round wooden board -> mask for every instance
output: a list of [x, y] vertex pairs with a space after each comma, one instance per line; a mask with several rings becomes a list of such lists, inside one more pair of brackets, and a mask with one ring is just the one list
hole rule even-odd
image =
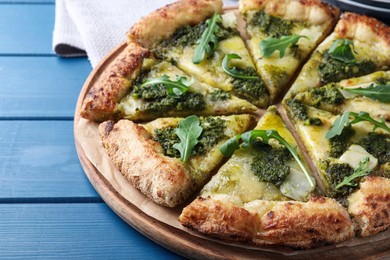
[[[79, 130], [75, 127], [74, 131], [76, 147], [80, 161], [86, 175], [93, 186], [110, 208], [126, 222], [145, 236], [170, 250], [175, 252], [180, 255], [190, 258], [199, 259], [274, 259], [283, 257], [289, 259], [309, 259], [321, 257], [321, 259], [388, 259], [390, 256], [390, 239], [385, 239], [378, 241], [364, 243], [350, 247], [350, 246], [339, 247], [334, 245], [311, 250], [299, 251], [293, 251], [289, 254], [264, 251], [245, 248], [227, 244], [193, 235], [184, 231], [166, 224], [146, 214], [128, 200], [123, 197], [92, 164], [87, 157], [79, 140], [80, 135]], [[74, 126], [76, 126], [80, 119], [81, 106], [84, 99], [90, 88], [107, 67], [126, 47], [126, 43], [123, 43], [116, 48], [91, 72], [82, 89], [79, 96], [76, 108], [74, 120]]]

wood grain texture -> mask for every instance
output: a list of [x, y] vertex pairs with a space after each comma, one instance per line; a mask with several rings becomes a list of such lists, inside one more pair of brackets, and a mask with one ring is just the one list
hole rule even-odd
[[[88, 178], [96, 190], [107, 204], [123, 219], [130, 225], [146, 236], [167, 248], [181, 255], [192, 258], [201, 259], [274, 259], [283, 257], [287, 259], [312, 259], [320, 257], [331, 259], [360, 259], [364, 257], [372, 257], [369, 259], [379, 259], [379, 257], [390, 257], [390, 245], [387, 239], [383, 239], [373, 243], [367, 243], [356, 245], [352, 247], [338, 247], [334, 245], [312, 250], [307, 250], [303, 252], [290, 250], [284, 255], [279, 253], [249, 249], [223, 244], [216, 240], [209, 240], [202, 237], [194, 236], [186, 232], [163, 223], [147, 215], [129, 201], [123, 198], [91, 163], [86, 156], [77, 137], [81, 134], [75, 129], [76, 148], [83, 168]], [[90, 75], [84, 85], [78, 100], [75, 113], [75, 127], [80, 119], [80, 113], [83, 100], [86, 94], [97, 78], [112, 60], [126, 47], [122, 44], [113, 50], [94, 70]]]
[[146, 238], [130, 227], [112, 212], [108, 206], [103, 203], [88, 204], [17, 204], [9, 205], [0, 203], [0, 259], [101, 259], [182, 259], [179, 256], [163, 248]]
[[0, 37], [1, 41], [0, 48], [0, 54], [52, 54], [52, 33], [54, 26], [54, 5], [24, 5], [4, 4], [0, 6]]
[[65, 59], [54, 57], [0, 57], [0, 76], [1, 80], [0, 97], [0, 118], [25, 117], [73, 117], [76, 102], [78, 94], [88, 74], [91, 70], [91, 66], [86, 58], [81, 58]]
[[43, 200], [58, 198], [66, 202], [69, 198], [83, 198], [83, 200], [96, 200], [100, 197], [91, 186], [86, 178], [78, 160], [75, 148], [72, 129], [73, 121], [0, 121], [0, 202], [6, 202], [18, 200], [32, 200], [32, 198], [40, 198]]

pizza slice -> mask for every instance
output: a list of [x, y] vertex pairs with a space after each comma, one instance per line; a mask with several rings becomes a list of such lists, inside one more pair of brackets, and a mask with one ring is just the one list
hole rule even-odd
[[119, 57], [112, 62], [99, 79], [95, 82], [84, 100], [81, 115], [86, 118], [98, 121], [125, 118], [137, 121], [151, 120], [159, 117], [197, 115], [221, 115], [249, 113], [257, 109], [254, 105], [229, 93], [200, 82], [190, 76], [169, 62], [156, 60], [150, 52], [134, 43], [130, 43]]
[[[296, 106], [290, 106], [287, 112], [294, 121], [295, 127], [315, 165], [326, 191], [327, 195], [336, 199], [345, 205], [350, 213], [359, 225], [362, 236], [368, 236], [384, 230], [390, 227], [390, 206], [389, 202], [390, 194], [390, 127], [385, 121], [371, 116], [366, 112], [346, 112], [342, 115], [336, 116], [328, 112], [300, 104]], [[306, 114], [308, 118], [318, 122], [315, 124], [307, 124], [307, 119], [300, 118], [302, 114]]]
[[284, 99], [289, 99], [302, 92], [334, 82], [338, 82], [345, 79], [366, 75], [376, 71], [387, 71], [390, 67], [390, 27], [373, 18], [353, 13], [346, 12], [342, 16], [331, 35], [326, 38], [317, 48], [313, 53], [308, 61], [304, 66]]
[[[300, 248], [309, 248], [345, 240], [353, 236], [353, 226], [347, 211], [335, 200], [314, 195], [315, 181], [308, 171], [300, 153], [296, 149], [296, 142], [279, 115], [275, 107], [270, 107], [260, 120], [255, 130], [245, 133], [240, 136], [231, 139], [221, 147], [222, 152], [229, 155], [234, 152], [232, 156], [219, 170], [205, 186], [197, 199], [187, 206], [179, 217], [179, 221], [185, 226], [211, 236], [233, 241], [244, 241], [259, 245], [268, 244], [290, 246]], [[239, 145], [238, 139], [242, 140], [243, 144]]]
[[239, 8], [246, 22], [246, 31], [249, 37], [248, 44], [251, 54], [256, 62], [257, 71], [261, 76], [270, 94], [271, 99], [274, 100], [282, 93], [287, 90], [288, 85], [295, 73], [320, 41], [328, 35], [338, 18], [339, 12], [338, 10], [320, 1], [306, 0], [297, 1], [287, 0], [267, 0], [263, 1], [249, 0], [240, 0]]
[[164, 206], [173, 207], [182, 203], [206, 182], [217, 166], [221, 163], [223, 156], [219, 149], [219, 145], [233, 136], [247, 130], [253, 123], [253, 116], [245, 114], [239, 115], [212, 117], [204, 117], [190, 116], [186, 118], [160, 118], [146, 124], [142, 125], [124, 119], [117, 122], [109, 121], [100, 124], [99, 131], [104, 148], [115, 165], [128, 181], [143, 193], [157, 203]]
[[[263, 81], [257, 74], [254, 65], [237, 28], [237, 18], [234, 12], [229, 12], [222, 15], [220, 8], [212, 8], [216, 5], [222, 6], [222, 0], [210, 1], [203, 0], [187, 1], [181, 0], [154, 12], [140, 20], [129, 32], [130, 41], [137, 41], [143, 46], [151, 49], [157, 58], [169, 61], [201, 81], [245, 99], [260, 107], [266, 107], [268, 103], [268, 94]], [[189, 9], [194, 5], [204, 7], [196, 13]], [[159, 25], [153, 29], [146, 29], [158, 24], [165, 24], [162, 31]]]
[[337, 83], [330, 83], [320, 87], [315, 88], [311, 88], [308, 90], [297, 94], [294, 98], [285, 100], [284, 105], [295, 107], [303, 104], [309, 106], [310, 106], [336, 114], [342, 114], [345, 112], [349, 111], [357, 113], [361, 111], [364, 111], [375, 117], [384, 118], [390, 121], [390, 71], [379, 71], [371, 74], [355, 78], [347, 79]]

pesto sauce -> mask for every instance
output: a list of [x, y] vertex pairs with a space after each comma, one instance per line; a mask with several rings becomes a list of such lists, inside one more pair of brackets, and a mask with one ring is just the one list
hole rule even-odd
[[329, 139], [330, 145], [330, 156], [335, 158], [339, 158], [348, 148], [350, 145], [349, 141], [351, 137], [355, 134], [355, 130], [350, 126], [349, 127], [345, 127], [340, 135], [334, 136], [333, 138]]
[[215, 90], [210, 94], [210, 100], [215, 102], [216, 101], [224, 101], [230, 99], [231, 95], [229, 93], [219, 89]]
[[299, 101], [294, 99], [288, 99], [286, 103], [292, 115], [296, 120], [300, 121], [304, 121], [305, 126], [306, 125], [313, 125], [318, 126], [322, 125], [322, 123], [321, 119], [317, 118], [313, 118], [309, 117], [307, 109], [307, 107]]
[[[226, 121], [218, 117], [206, 117], [200, 119], [200, 124], [203, 129], [202, 133], [198, 139], [198, 144], [194, 148], [191, 155], [202, 155], [208, 152], [211, 148], [225, 137], [224, 131], [226, 127]], [[180, 158], [180, 152], [176, 149], [172, 147], [176, 143], [180, 143], [180, 139], [175, 132], [175, 128], [171, 127], [167, 128], [159, 129], [154, 130], [154, 140], [160, 143], [164, 151], [164, 155], [171, 157]]]
[[318, 68], [322, 83], [325, 84], [332, 82], [338, 82], [344, 79], [366, 75], [376, 70], [376, 66], [375, 63], [369, 60], [365, 60], [359, 63], [347, 63], [334, 59], [330, 53], [327, 50], [323, 55], [320, 63]]
[[263, 11], [260, 11], [255, 13], [248, 23], [250, 25], [256, 26], [260, 27], [261, 31], [267, 35], [275, 38], [279, 38], [282, 36], [286, 36], [291, 35], [291, 31], [293, 27], [293, 23], [292, 21], [284, 20], [280, 18], [273, 16], [271, 16]]
[[292, 159], [292, 156], [286, 148], [274, 148], [270, 145], [260, 142], [254, 144], [255, 149], [258, 150], [258, 155], [253, 158], [251, 165], [251, 169], [260, 181], [270, 182], [279, 187], [288, 175], [290, 171], [290, 167], [286, 165], [287, 161]]
[[313, 102], [314, 106], [318, 107], [321, 104], [325, 103], [331, 105], [339, 105], [343, 104], [345, 99], [338, 89], [337, 85], [335, 84], [328, 84], [328, 85], [318, 88], [314, 88], [310, 89], [310, 92], [313, 98]]
[[[264, 82], [260, 78], [256, 79], [244, 79], [234, 78], [232, 81], [233, 88], [232, 91], [237, 97], [243, 98], [252, 102], [255, 102], [262, 98], [266, 96], [266, 90]], [[250, 76], [258, 76], [255, 69], [251, 67], [243, 68], [236, 67], [240, 74]]]
[[143, 111], [151, 113], [160, 113], [167, 112], [173, 110], [177, 110], [200, 111], [204, 110], [206, 106], [206, 102], [202, 94], [198, 93], [190, 92], [189, 91], [184, 93], [178, 97], [173, 97], [168, 95], [166, 88], [163, 84], [157, 84], [152, 86], [148, 85], [145, 86], [139, 85], [134, 86], [132, 94], [135, 99], [141, 99], [146, 102], [141, 106], [140, 111]]
[[[330, 193], [332, 197], [339, 198], [345, 197], [347, 196], [356, 189], [356, 187], [346, 186], [341, 187], [338, 189], [336, 189], [336, 186], [344, 180], [344, 178], [350, 176], [354, 171], [354, 170], [349, 164], [343, 163], [332, 163], [327, 166], [326, 171], [326, 178], [329, 184], [329, 188], [328, 192]], [[358, 184], [360, 179], [359, 177], [351, 182]]]
[[[178, 47], [183, 48], [187, 46], [191, 46], [196, 44], [197, 40], [201, 37], [207, 26], [205, 22], [192, 26], [187, 25], [177, 29], [171, 37], [160, 42], [157, 47], [153, 50], [156, 58], [161, 59], [170, 59], [169, 55], [169, 51], [173, 48]], [[218, 41], [221, 41], [230, 37], [234, 35], [239, 35], [239, 33], [236, 29], [230, 28], [225, 28], [219, 23], [220, 30], [218, 30], [216, 34]]]
[[378, 159], [378, 163], [380, 164], [384, 164], [390, 162], [390, 135], [373, 132], [370, 132], [367, 136], [363, 137], [358, 143], [358, 145], [362, 146], [367, 152], [371, 154], [376, 158]]

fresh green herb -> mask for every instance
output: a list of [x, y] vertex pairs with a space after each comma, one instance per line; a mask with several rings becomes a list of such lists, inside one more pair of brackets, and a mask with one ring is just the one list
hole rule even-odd
[[160, 84], [164, 85], [166, 88], [168, 95], [172, 97], [178, 97], [182, 95], [184, 93], [188, 91], [189, 87], [193, 84], [194, 80], [188, 81], [186, 77], [184, 77], [176, 75], [176, 77], [175, 81], [170, 80], [168, 75], [163, 75], [161, 78], [149, 79], [142, 84], [141, 87], [143, 87], [149, 85], [154, 86]]
[[359, 167], [356, 169], [354, 171], [350, 176], [344, 178], [344, 180], [336, 186], [336, 190], [337, 190], [344, 186], [357, 186], [357, 184], [354, 180], [368, 175], [369, 174], [371, 170], [368, 168], [369, 158], [370, 157], [367, 157], [360, 162], [359, 163]]
[[[386, 125], [385, 120], [383, 117], [381, 122], [377, 121], [374, 119], [366, 112], [354, 113], [356, 112], [345, 112], [344, 114], [337, 118], [331, 128], [326, 135], [326, 138], [329, 139], [341, 134], [344, 128], [345, 127], [359, 122], [366, 121], [371, 123], [375, 125], [374, 126], [373, 130], [374, 132], [377, 128], [381, 128], [389, 132], [390, 132], [390, 128]], [[354, 118], [351, 122], [349, 118], [350, 116], [354, 117]]]
[[259, 47], [262, 53], [263, 53], [263, 57], [267, 58], [271, 56], [274, 52], [278, 50], [279, 52], [279, 56], [280, 58], [284, 57], [286, 50], [290, 45], [294, 45], [298, 42], [300, 38], [304, 38], [309, 39], [308, 37], [299, 35], [291, 35], [289, 36], [283, 36], [279, 38], [268, 37], [264, 40], [259, 43]]
[[194, 51], [194, 55], [192, 59], [193, 64], [198, 64], [202, 62], [206, 55], [207, 53], [207, 56], [212, 56], [218, 44], [218, 38], [216, 34], [220, 29], [218, 22], [219, 22], [223, 21], [220, 15], [216, 13], [214, 13], [212, 17], [210, 19], [206, 20], [207, 27], [197, 42], [198, 45], [196, 47]]
[[325, 162], [329, 165], [326, 166], [326, 171], [325, 169], [326, 175], [324, 176], [326, 179], [326, 187], [327, 193], [328, 193], [333, 197], [337, 198], [342, 201], [342, 199], [349, 195], [349, 194], [355, 190], [355, 188], [353, 187], [348, 186], [344, 186], [336, 190], [336, 186], [340, 183], [347, 177], [351, 175], [354, 171], [354, 170], [349, 164], [345, 163], [333, 163]]
[[[287, 148], [300, 167], [302, 171], [305, 175], [311, 187], [315, 187], [315, 184], [310, 176], [309, 172], [306, 169], [303, 163], [298, 155], [297, 148], [292, 146], [282, 137], [280, 135], [276, 130], [253, 130], [235, 136], [235, 137], [231, 138], [223, 144], [220, 148], [221, 151], [224, 156], [229, 157], [233, 154], [235, 150], [239, 149], [240, 146], [244, 147], [249, 147], [251, 143], [261, 138], [264, 143], [269, 143], [270, 139], [274, 139], [278, 141], [282, 145]], [[240, 140], [242, 140], [242, 144], [240, 145]]]
[[356, 61], [354, 54], [355, 53], [356, 54], [357, 53], [354, 48], [354, 45], [352, 41], [348, 39], [339, 39], [334, 41], [332, 45], [328, 51], [332, 56], [334, 58], [340, 61], [347, 63], [355, 63]]
[[386, 103], [390, 103], [390, 86], [389, 84], [383, 85], [377, 85], [371, 84], [369, 87], [365, 88], [344, 88], [344, 90], [345, 90], [352, 93], [362, 95], [381, 102]]
[[198, 139], [204, 129], [200, 125], [199, 117], [193, 115], [185, 118], [184, 120], [180, 121], [179, 126], [175, 130], [176, 135], [179, 137], [181, 142], [173, 145], [173, 148], [178, 149], [181, 155], [180, 159], [183, 161], [187, 161], [189, 156], [190, 156], [195, 145], [199, 142]]
[[258, 76], [246, 75], [242, 73], [243, 72], [239, 70], [235, 67], [230, 68], [229, 65], [229, 61], [233, 59], [240, 59], [242, 58], [238, 55], [233, 53], [232, 54], [228, 54], [224, 56], [222, 63], [222, 67], [226, 74], [227, 74], [233, 77], [233, 78], [242, 79], [259, 79], [259, 77]]

